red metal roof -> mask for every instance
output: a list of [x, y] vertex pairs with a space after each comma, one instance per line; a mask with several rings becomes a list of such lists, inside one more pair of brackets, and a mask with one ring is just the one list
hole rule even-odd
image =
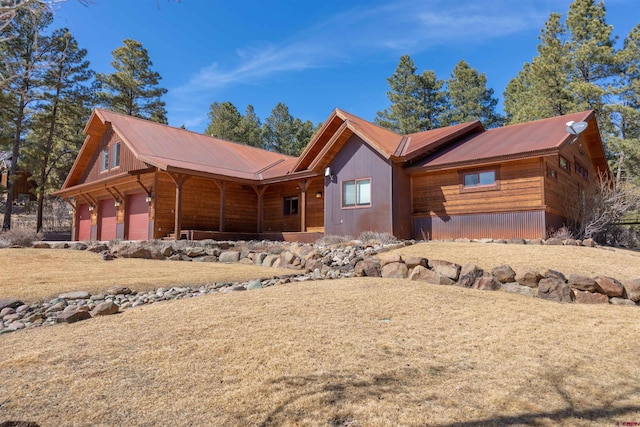
[[521, 158], [526, 157], [547, 151], [557, 150], [561, 145], [573, 137], [566, 130], [566, 121], [592, 121], [589, 126], [595, 126], [594, 113], [590, 111], [576, 113], [492, 129], [479, 133], [475, 133], [461, 138], [440, 151], [428, 157], [411, 169], [415, 171], [420, 168], [427, 170], [438, 169], [491, 160], [497, 160], [507, 158]]
[[260, 179], [260, 174], [284, 162], [290, 163], [296, 159], [290, 156], [238, 143], [232, 142], [161, 124], [105, 110], [97, 109], [95, 114], [104, 122], [110, 122], [115, 130], [139, 158], [149, 164], [165, 170], [173, 168], [185, 169], [212, 174], [249, 179]]

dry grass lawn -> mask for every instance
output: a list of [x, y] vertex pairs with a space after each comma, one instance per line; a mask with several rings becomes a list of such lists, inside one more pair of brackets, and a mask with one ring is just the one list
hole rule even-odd
[[0, 254], [0, 298], [17, 298], [29, 303], [57, 296], [63, 292], [82, 290], [94, 293], [99, 293], [114, 285], [129, 287], [138, 291], [150, 290], [160, 287], [167, 287], [183, 285], [199, 285], [218, 282], [233, 282], [295, 273], [291, 270], [266, 268], [248, 265], [193, 262], [179, 262], [121, 258], [110, 261], [103, 261], [99, 255], [88, 251], [37, 249], [1, 249]]
[[610, 276], [619, 280], [631, 280], [640, 278], [640, 252], [622, 249], [577, 247], [573, 246], [557, 246], [525, 245], [447, 242], [439, 242], [434, 241], [414, 245], [395, 250], [391, 252], [405, 255], [426, 257], [428, 259], [442, 259], [460, 264], [473, 263], [486, 270], [508, 263], [512, 268], [529, 267], [543, 271], [548, 268], [564, 273], [567, 277], [573, 273], [594, 277], [600, 275]]
[[14, 419], [37, 421], [43, 426], [216, 426], [221, 425], [348, 426], [391, 426], [578, 425], [613, 425], [617, 422], [640, 422], [640, 366], [638, 362], [639, 310], [635, 307], [564, 305], [510, 294], [422, 284], [407, 280], [361, 279], [296, 283], [253, 291], [222, 294], [143, 306], [116, 315], [73, 324], [31, 329], [0, 336], [0, 421]]

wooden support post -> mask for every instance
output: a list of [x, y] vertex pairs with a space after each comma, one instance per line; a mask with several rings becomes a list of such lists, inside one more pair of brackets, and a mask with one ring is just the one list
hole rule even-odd
[[225, 221], [226, 211], [226, 181], [220, 181], [214, 180], [215, 183], [220, 191], [220, 208], [219, 229], [220, 233], [225, 231], [225, 225], [226, 219]]
[[299, 182], [299, 186], [301, 191], [300, 204], [300, 232], [306, 232], [306, 193], [308, 186], [309, 180], [304, 180]]
[[257, 216], [257, 233], [263, 233], [264, 209], [264, 194], [269, 185], [265, 185], [263, 186], [252, 186], [258, 197]]
[[174, 226], [175, 240], [181, 240], [182, 209], [182, 192], [183, 184], [188, 180], [189, 176], [179, 174], [169, 173], [168, 174], [174, 182], [176, 186], [175, 206], [174, 217]]

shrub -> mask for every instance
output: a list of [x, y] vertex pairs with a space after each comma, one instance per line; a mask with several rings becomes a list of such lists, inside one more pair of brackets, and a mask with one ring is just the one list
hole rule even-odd
[[353, 240], [351, 236], [328, 235], [327, 235], [314, 242], [318, 245], [322, 245], [329, 246], [334, 245], [352, 240]]
[[548, 233], [548, 238], [556, 238], [561, 240], [574, 239], [574, 235], [568, 227], [564, 226], [556, 230], [555, 231], [552, 227]]
[[382, 244], [393, 244], [398, 242], [397, 238], [390, 233], [382, 232], [367, 231], [360, 234], [359, 238], [362, 242], [375, 241], [379, 242]]
[[42, 240], [44, 234], [38, 233], [32, 230], [23, 228], [13, 228], [9, 230], [0, 233], [0, 244], [4, 247], [15, 245], [26, 247], [31, 246], [35, 241]]

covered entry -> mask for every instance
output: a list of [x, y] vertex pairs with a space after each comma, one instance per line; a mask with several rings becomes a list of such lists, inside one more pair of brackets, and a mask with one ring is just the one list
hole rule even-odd
[[145, 240], [149, 239], [149, 204], [146, 199], [147, 195], [144, 193], [140, 193], [127, 196], [125, 226], [125, 237], [129, 240]]

